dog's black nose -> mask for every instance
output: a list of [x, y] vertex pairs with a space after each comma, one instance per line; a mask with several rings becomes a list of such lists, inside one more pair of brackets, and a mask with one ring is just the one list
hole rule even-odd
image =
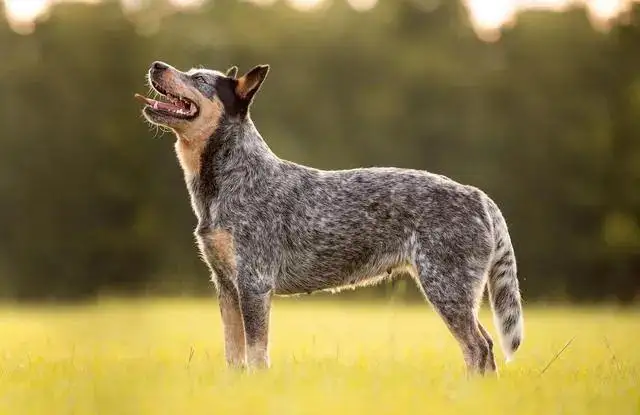
[[155, 61], [151, 66], [152, 70], [157, 71], [161, 71], [167, 69], [168, 67], [169, 66], [164, 63], [159, 61]]

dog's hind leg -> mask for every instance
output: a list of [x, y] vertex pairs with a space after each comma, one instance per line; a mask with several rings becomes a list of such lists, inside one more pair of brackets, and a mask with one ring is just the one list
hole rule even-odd
[[487, 331], [480, 322], [481, 321], [477, 320], [477, 324], [480, 331], [483, 336], [488, 343], [489, 351], [489, 357], [486, 362], [486, 370], [491, 372], [495, 372], [497, 370], [497, 366], [495, 360], [493, 352], [493, 347], [494, 343], [491, 337]]
[[272, 292], [270, 287], [264, 287], [246, 274], [239, 273], [239, 291], [242, 317], [244, 324], [246, 342], [247, 362], [248, 368], [253, 369], [267, 368], [270, 366], [269, 353], [269, 324]]
[[429, 301], [442, 318], [461, 347], [468, 371], [472, 374], [483, 374], [487, 371], [495, 372], [495, 364], [492, 351], [481, 327], [477, 320], [478, 296], [478, 287], [484, 283], [482, 272], [470, 268], [464, 269], [451, 265], [454, 261], [446, 259], [435, 261], [431, 257], [428, 264], [424, 258], [416, 264], [418, 283]]

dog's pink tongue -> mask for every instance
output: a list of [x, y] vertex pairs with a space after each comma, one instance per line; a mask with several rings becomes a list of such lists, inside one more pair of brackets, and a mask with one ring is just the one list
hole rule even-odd
[[172, 111], [176, 111], [180, 108], [172, 104], [154, 100], [145, 96], [136, 93], [134, 96], [141, 101], [147, 105], [151, 106], [152, 108], [157, 109]]

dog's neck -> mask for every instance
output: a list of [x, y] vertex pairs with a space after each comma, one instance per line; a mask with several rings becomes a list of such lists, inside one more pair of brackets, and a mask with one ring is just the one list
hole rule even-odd
[[203, 146], [199, 162], [199, 170], [190, 175], [185, 175], [194, 210], [201, 222], [209, 219], [211, 205], [219, 199], [228, 198], [242, 190], [259, 187], [276, 169], [280, 160], [270, 149], [257, 130], [251, 119], [247, 117], [241, 122], [234, 120], [222, 120]]

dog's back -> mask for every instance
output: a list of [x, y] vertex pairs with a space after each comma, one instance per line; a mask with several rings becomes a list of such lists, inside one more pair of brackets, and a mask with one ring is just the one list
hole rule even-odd
[[[343, 171], [320, 171], [289, 164], [274, 181], [279, 186], [271, 189], [273, 197], [265, 197], [262, 193], [254, 207], [255, 215], [268, 217], [270, 243], [278, 246], [276, 257], [281, 261], [276, 287], [277, 292], [288, 294], [357, 285], [386, 274], [390, 270], [412, 264], [417, 260], [416, 253], [424, 251], [450, 251], [452, 258], [472, 254], [480, 260], [491, 255], [491, 222], [485, 212], [483, 200], [486, 196], [477, 189], [459, 184], [442, 176], [419, 171], [390, 168], [374, 168]], [[243, 200], [251, 201], [250, 195], [244, 195]]]

